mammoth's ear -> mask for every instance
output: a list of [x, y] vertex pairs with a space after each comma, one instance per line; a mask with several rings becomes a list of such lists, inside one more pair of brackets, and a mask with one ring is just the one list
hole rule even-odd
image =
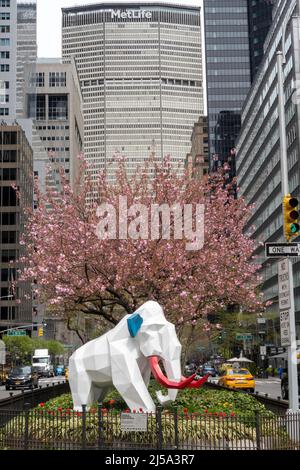
[[141, 316], [140, 316], [138, 312], [134, 313], [127, 319], [127, 321], [128, 329], [131, 336], [132, 337], [134, 338], [137, 334], [143, 322], [143, 320]]

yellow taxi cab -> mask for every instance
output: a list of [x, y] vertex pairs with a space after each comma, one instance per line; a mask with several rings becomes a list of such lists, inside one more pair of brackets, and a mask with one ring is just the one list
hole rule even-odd
[[254, 393], [255, 389], [255, 383], [254, 378], [251, 373], [247, 369], [243, 368], [226, 368], [219, 379], [218, 384], [228, 388], [236, 389], [240, 389], [247, 390]]
[[69, 378], [69, 370], [67, 366], [65, 369], [65, 378], [67, 382]]

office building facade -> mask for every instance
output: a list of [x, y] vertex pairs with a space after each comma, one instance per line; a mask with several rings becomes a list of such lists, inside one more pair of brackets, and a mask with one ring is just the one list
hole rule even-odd
[[190, 176], [198, 179], [202, 179], [208, 172], [209, 168], [208, 153], [208, 123], [207, 116], [201, 116], [198, 121], [194, 126], [192, 135], [191, 140], [191, 147], [190, 152], [186, 155], [185, 168], [187, 169]]
[[206, 55], [207, 93], [209, 128], [209, 148], [211, 169], [213, 169], [213, 162], [217, 162], [217, 166], [222, 166], [231, 149], [235, 146], [235, 141], [239, 133], [241, 120], [240, 113], [251, 83], [251, 72], [248, 15], [248, 0], [204, 0], [205, 43]]
[[[60, 181], [59, 168], [63, 168], [67, 179], [73, 186], [78, 175], [79, 160], [77, 158], [83, 149], [83, 133], [82, 98], [75, 61], [72, 59], [70, 63], [63, 64], [60, 59], [44, 60], [39, 60], [37, 64], [25, 66], [25, 85], [23, 91], [25, 102], [24, 117], [32, 119], [39, 147], [33, 145], [37, 158], [34, 158], [34, 167], [35, 175], [44, 187], [46, 181], [47, 167], [51, 170], [54, 185], [59, 189]], [[39, 148], [43, 151], [39, 155]], [[43, 160], [46, 165], [41, 165]]]
[[[24, 210], [33, 206], [33, 154], [25, 133], [21, 126], [13, 123], [7, 123], [3, 121], [0, 126], [0, 259], [1, 263], [0, 272], [0, 284], [1, 288], [0, 303], [0, 330], [31, 323], [32, 317], [31, 284], [18, 282], [19, 257], [22, 253], [23, 248], [19, 241], [24, 229]], [[17, 195], [16, 188], [18, 188], [21, 198]]]
[[190, 147], [190, 139], [194, 124], [203, 113], [202, 56], [200, 8], [149, 3], [129, 4], [99, 4], [63, 9], [62, 46], [63, 58], [75, 57], [83, 96], [85, 154], [94, 172], [106, 168], [108, 172], [113, 171], [113, 157], [126, 157], [128, 174], [132, 174], [138, 165], [154, 153], [159, 160], [170, 154], [173, 165], [184, 165], [185, 157]]
[[[274, 311], [278, 311], [278, 282], [277, 261], [265, 258], [264, 249], [264, 242], [283, 242], [282, 192], [281, 183], [279, 123], [278, 112], [277, 50], [282, 50], [282, 36], [285, 23], [286, 28], [283, 40], [286, 62], [284, 66], [284, 84], [289, 181], [289, 189], [290, 193], [299, 197], [300, 187], [299, 177], [300, 173], [300, 125], [299, 90], [295, 89], [300, 77], [299, 30], [297, 14], [299, 15], [297, 0], [288, 1], [280, 0], [274, 8], [274, 19], [265, 44], [265, 54], [254, 83], [247, 97], [242, 113], [242, 129], [237, 145], [237, 173], [240, 195], [244, 197], [249, 204], [254, 204], [253, 214], [249, 222], [249, 227], [255, 226], [253, 237], [259, 243], [255, 254], [262, 265], [263, 291], [266, 299], [274, 302], [270, 308]], [[296, 317], [298, 338], [300, 333], [300, 264], [297, 259], [293, 259]]]
[[241, 126], [241, 111], [252, 81], [253, 81], [263, 57], [264, 42], [269, 30], [272, 20], [273, 1], [265, 0], [204, 0], [205, 41], [206, 46], [207, 95], [208, 103], [210, 167], [212, 171], [222, 166], [227, 160], [230, 153], [235, 146], [235, 142], [239, 134]]
[[249, 31], [250, 50], [251, 66], [251, 79], [253, 81], [263, 58], [264, 50], [264, 43], [270, 28], [272, 21], [272, 14], [275, 0], [248, 0]]

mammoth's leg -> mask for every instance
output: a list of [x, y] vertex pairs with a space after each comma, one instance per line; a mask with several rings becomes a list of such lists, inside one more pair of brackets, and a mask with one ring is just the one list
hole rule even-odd
[[111, 351], [112, 378], [113, 384], [125, 401], [130, 409], [139, 411], [141, 409], [145, 412], [155, 412], [155, 406], [146, 386], [141, 372], [137, 362], [133, 356], [125, 353], [117, 344], [110, 345]]
[[72, 395], [73, 399], [73, 406], [74, 410], [78, 411], [82, 411], [82, 405], [86, 405], [88, 406], [92, 404], [94, 400], [94, 396], [92, 383], [90, 378], [88, 374], [77, 362], [76, 365], [70, 361], [69, 372], [69, 382]]

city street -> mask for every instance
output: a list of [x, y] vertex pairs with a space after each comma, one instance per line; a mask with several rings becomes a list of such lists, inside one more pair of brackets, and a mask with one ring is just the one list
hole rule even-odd
[[[39, 382], [39, 386], [43, 386], [41, 387], [43, 388], [47, 387], [47, 384], [52, 385], [53, 383], [64, 382], [65, 382], [65, 377], [63, 376], [58, 376], [60, 377], [48, 378], [40, 379]], [[1, 386], [0, 389], [0, 400], [7, 398], [11, 396], [10, 394], [13, 394], [13, 396], [21, 394], [23, 392], [20, 390], [15, 390], [7, 391], [5, 390], [5, 386]], [[25, 388], [25, 392], [30, 392], [30, 390], [26, 389]]]
[[[268, 394], [270, 398], [274, 398], [275, 399], [282, 396], [281, 395], [280, 379], [276, 377], [271, 377], [267, 379], [255, 379], [255, 391], [258, 392], [263, 395]], [[211, 377], [210, 382], [218, 384], [218, 378], [212, 378]]]

